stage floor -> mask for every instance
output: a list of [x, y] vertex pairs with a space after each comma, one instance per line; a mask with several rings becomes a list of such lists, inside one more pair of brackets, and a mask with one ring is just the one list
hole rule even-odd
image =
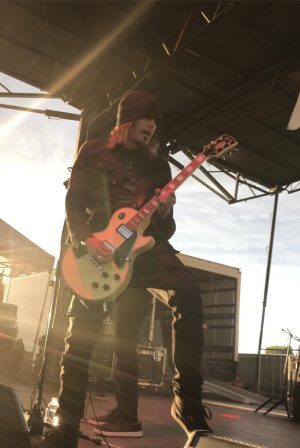
[[[255, 444], [269, 448], [300, 448], [300, 425], [288, 419], [283, 411], [279, 410], [266, 416], [254, 413], [255, 407], [215, 401], [205, 401], [206, 405], [211, 409], [213, 416], [209, 423], [216, 435], [231, 437], [244, 442]], [[109, 438], [108, 442], [120, 448], [182, 448], [186, 442], [185, 432], [175, 423], [170, 415], [171, 398], [142, 394], [140, 398], [140, 416], [143, 426], [143, 439], [133, 439]], [[105, 397], [94, 400], [96, 413], [112, 408], [114, 401], [112, 397]], [[82, 423], [82, 431], [91, 435], [91, 428], [90, 424]], [[92, 444], [81, 440], [79, 447], [86, 448]], [[92, 409], [88, 408], [88, 415], [92, 415]]]
[[[217, 435], [229, 437], [245, 442], [268, 448], [300, 448], [300, 424], [288, 419], [284, 410], [277, 408], [266, 416], [254, 412], [255, 407], [238, 403], [205, 400], [205, 404], [211, 409], [213, 416], [209, 424]], [[185, 433], [173, 420], [170, 414], [171, 397], [156, 395], [141, 391], [139, 402], [139, 414], [143, 427], [143, 438], [107, 438], [109, 446], [103, 441], [101, 446], [115, 448], [183, 448], [186, 441]], [[93, 407], [96, 415], [102, 414], [114, 407], [114, 398], [112, 394], [107, 393], [102, 397], [93, 397], [93, 406], [87, 399], [86, 412], [86, 418], [93, 416]], [[7, 384], [15, 389], [25, 409], [30, 406], [30, 398], [32, 390], [30, 386], [21, 386], [17, 384]], [[82, 421], [81, 429], [84, 434], [93, 435], [92, 426]], [[80, 440], [78, 448], [90, 448], [97, 445], [85, 440]], [[50, 401], [55, 392], [45, 391], [44, 395], [45, 401]]]

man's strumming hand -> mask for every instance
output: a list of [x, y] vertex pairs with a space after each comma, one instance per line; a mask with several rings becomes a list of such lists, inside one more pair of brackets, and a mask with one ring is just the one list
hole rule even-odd
[[86, 247], [87, 252], [92, 256], [99, 260], [107, 261], [107, 260], [111, 258], [113, 252], [103, 241], [96, 238], [96, 237], [92, 235], [88, 237], [87, 237], [84, 242]]

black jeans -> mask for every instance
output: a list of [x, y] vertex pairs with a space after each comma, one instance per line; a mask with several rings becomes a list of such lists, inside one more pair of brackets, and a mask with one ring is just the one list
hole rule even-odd
[[150, 311], [151, 300], [152, 296], [146, 289], [137, 289], [129, 288], [122, 297], [122, 299], [117, 302], [114, 316], [115, 332], [115, 349], [116, 363], [115, 367], [116, 393], [116, 401], [122, 417], [125, 420], [134, 421], [138, 420], [138, 363], [137, 346], [141, 328], [144, 318]]
[[[173, 384], [174, 393], [180, 395], [183, 399], [199, 401], [201, 394], [202, 379], [201, 368], [203, 349], [203, 337], [202, 306], [199, 288], [192, 274], [169, 249], [160, 246], [156, 246], [151, 250], [139, 256], [135, 262], [134, 272], [129, 288], [156, 288], [168, 290], [168, 306], [172, 308], [173, 318], [172, 328], [173, 344], [173, 358], [175, 369]], [[85, 397], [88, 379], [88, 367], [92, 351], [99, 335], [101, 324], [105, 316], [102, 303], [87, 303], [88, 311], [76, 298], [71, 305], [69, 325], [66, 340], [66, 347], [62, 358], [61, 387], [59, 402], [62, 421], [71, 424], [77, 424], [84, 414]], [[133, 390], [137, 391], [137, 373], [136, 344], [139, 328], [145, 312], [144, 305], [131, 311], [129, 301], [126, 305], [126, 291], [119, 299], [116, 337], [117, 341], [116, 350], [118, 358], [117, 370], [127, 380], [120, 386], [116, 401], [120, 402], [128, 399], [126, 385]], [[134, 418], [137, 406], [137, 392], [135, 392], [131, 403], [125, 413]]]

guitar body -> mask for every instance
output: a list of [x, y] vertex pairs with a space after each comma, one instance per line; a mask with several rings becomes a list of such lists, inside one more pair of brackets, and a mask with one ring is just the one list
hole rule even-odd
[[[132, 208], [121, 208], [114, 213], [111, 218], [109, 224], [105, 230], [93, 234], [98, 240], [108, 242], [112, 247], [117, 249], [114, 253], [118, 253], [118, 248], [125, 248], [126, 255], [122, 262], [115, 256], [108, 260], [98, 264], [90, 257], [88, 253], [84, 253], [78, 258], [73, 250], [70, 246], [66, 251], [62, 260], [62, 272], [64, 279], [69, 287], [79, 296], [87, 300], [96, 301], [112, 301], [118, 298], [127, 287], [131, 279], [133, 270], [133, 264], [135, 259], [138, 255], [151, 249], [155, 243], [154, 239], [150, 236], [143, 236], [144, 231], [150, 222], [151, 216], [137, 227], [137, 230], [133, 236], [126, 238], [120, 233], [120, 228], [126, 227], [126, 223], [138, 212]], [[128, 250], [125, 245], [129, 245]]]

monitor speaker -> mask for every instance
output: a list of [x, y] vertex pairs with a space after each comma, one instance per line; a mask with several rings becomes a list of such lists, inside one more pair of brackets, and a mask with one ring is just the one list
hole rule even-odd
[[229, 437], [213, 435], [205, 435], [198, 431], [194, 431], [190, 436], [184, 448], [233, 448], [240, 447], [265, 448], [258, 445], [240, 441]]
[[17, 394], [16, 393], [13, 388], [0, 384], [0, 404], [1, 402], [0, 411], [0, 446], [4, 448], [30, 448], [31, 446], [29, 434], [29, 429], [25, 420], [23, 408]]

